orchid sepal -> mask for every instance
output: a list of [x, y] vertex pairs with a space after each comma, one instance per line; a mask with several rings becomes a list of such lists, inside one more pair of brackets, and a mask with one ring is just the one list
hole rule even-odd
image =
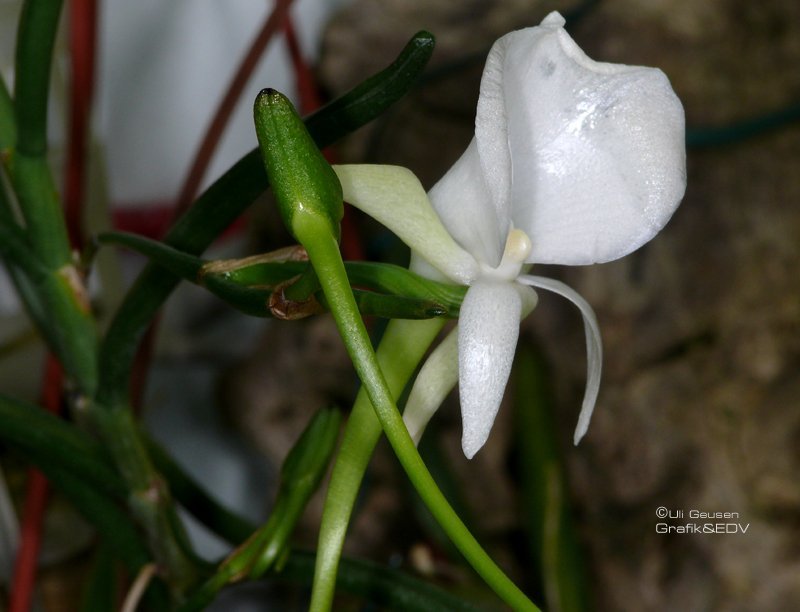
[[388, 165], [334, 165], [334, 169], [342, 186], [345, 201], [366, 213], [390, 229], [415, 252], [452, 281], [462, 284], [468, 284], [478, 275], [478, 265], [475, 259], [457, 243], [448, 232], [431, 206], [427, 194], [416, 176], [406, 168]]
[[562, 296], [572, 302], [579, 310], [583, 318], [587, 351], [587, 376], [582, 406], [573, 438], [573, 442], [576, 446], [587, 432], [599, 392], [602, 370], [602, 340], [599, 326], [595, 313], [587, 301], [573, 289], [560, 281], [544, 277], [525, 274], [517, 277], [517, 282], [533, 287], [544, 289]]

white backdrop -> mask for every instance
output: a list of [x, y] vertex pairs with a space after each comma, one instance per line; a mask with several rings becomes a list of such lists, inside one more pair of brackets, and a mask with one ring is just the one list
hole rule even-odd
[[[105, 145], [110, 194], [112, 203], [145, 205], [149, 202], [162, 202], [176, 197], [200, 140], [241, 59], [272, 7], [272, 3], [253, 0], [108, 0], [101, 4], [99, 49], [98, 134]], [[283, 36], [275, 36], [242, 97], [209, 170], [206, 183], [223, 172], [237, 159], [256, 144], [252, 121], [252, 102], [260, 89], [269, 86], [293, 96], [294, 86]], [[291, 11], [303, 51], [311, 61], [316, 57], [320, 30], [337, 3], [329, 0], [296, 0]]]

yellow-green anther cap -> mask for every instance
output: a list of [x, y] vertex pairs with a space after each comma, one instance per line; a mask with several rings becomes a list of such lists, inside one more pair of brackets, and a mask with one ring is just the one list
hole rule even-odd
[[336, 175], [313, 141], [292, 104], [283, 94], [272, 89], [264, 89], [258, 94], [254, 106], [255, 125], [263, 161], [284, 222], [292, 235], [302, 243], [308, 236], [306, 232], [312, 227], [320, 227], [319, 222], [325, 219], [333, 236], [339, 239], [339, 226], [343, 213], [342, 188]]

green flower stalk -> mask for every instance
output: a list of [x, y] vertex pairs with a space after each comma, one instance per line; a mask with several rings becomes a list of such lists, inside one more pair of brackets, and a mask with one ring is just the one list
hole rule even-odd
[[[413, 485], [434, 516], [468, 561], [506, 603], [517, 610], [537, 610], [534, 605], [488, 556], [450, 506], [432, 478], [407, 431], [374, 351], [355, 302], [338, 247], [338, 225], [342, 215], [342, 191], [338, 180], [307, 133], [300, 119], [286, 98], [273, 90], [263, 90], [256, 99], [254, 111], [256, 130], [267, 173], [274, 188], [280, 211], [289, 230], [306, 249], [347, 350], [386, 435]], [[332, 604], [332, 587], [312, 596], [312, 610], [329, 610]], [[332, 586], [331, 575], [322, 580]]]

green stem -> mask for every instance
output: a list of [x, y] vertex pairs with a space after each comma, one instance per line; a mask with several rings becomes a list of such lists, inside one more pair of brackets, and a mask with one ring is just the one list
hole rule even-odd
[[0, 255], [7, 260], [12, 276], [29, 313], [40, 328], [44, 337], [63, 365], [69, 378], [74, 381], [83, 393], [93, 393], [97, 380], [96, 340], [93, 322], [83, 284], [75, 267], [69, 264], [52, 269], [41, 260], [39, 252], [30, 246], [23, 231], [15, 225], [0, 224]]
[[[383, 375], [351, 292], [336, 241], [330, 233], [327, 219], [315, 216], [305, 216], [296, 220], [293, 226], [296, 235], [306, 248], [314, 265], [343, 340], [390, 444], [418, 493], [447, 534], [471, 565], [506, 603], [517, 610], [539, 610], [502, 571], [481, 547], [441, 493], [427, 469], [412, 440], [395, 405], [391, 392]], [[319, 600], [313, 610], [328, 610], [327, 602]]]
[[15, 149], [7, 160], [7, 169], [26, 223], [31, 243], [35, 248], [41, 259], [53, 270], [72, 263], [72, 256], [62, 210], [57, 191], [49, 166], [45, 156], [29, 156]]
[[18, 135], [17, 148], [22, 153], [32, 156], [42, 156], [47, 150], [47, 111], [51, 69], [55, 39], [63, 0], [26, 0], [21, 11], [18, 33], [15, 63], [15, 112]]
[[48, 330], [44, 338], [52, 338], [54, 344], [50, 346], [62, 365], [67, 376], [81, 395], [90, 396], [95, 390], [97, 383], [97, 337], [93, 318], [83, 284], [75, 267], [68, 265], [50, 272], [48, 276], [33, 286], [45, 310], [46, 318], [43, 322]]
[[[113, 550], [115, 555], [123, 561], [131, 575], [136, 575], [140, 568], [150, 561], [150, 556], [142, 542], [138, 531], [122, 508], [75, 476], [55, 464], [39, 466], [56, 489], [61, 491], [87, 520], [96, 528], [102, 538]], [[157, 610], [168, 610], [167, 595], [161, 582], [152, 585], [148, 591], [148, 609]]]
[[0, 75], [0, 157], [4, 156], [9, 148], [15, 144], [16, 140], [16, 124], [14, 114], [14, 105], [7, 86], [4, 79]]
[[40, 468], [49, 464], [55, 465], [90, 486], [118, 500], [125, 499], [126, 489], [118, 474], [109, 465], [107, 455], [96, 441], [83, 431], [35, 405], [16, 399], [0, 395], [0, 442], [21, 452], [33, 464]]
[[541, 574], [545, 599], [550, 609], [565, 612], [583, 612], [590, 609], [586, 577], [582, 561], [585, 557], [576, 532], [571, 512], [563, 459], [559, 453], [557, 429], [553, 421], [554, 405], [549, 373], [541, 352], [534, 347], [523, 343], [518, 348], [513, 378], [514, 386], [514, 417], [522, 511], [536, 570]]
[[32, 243], [45, 261], [53, 268], [58, 268], [70, 261], [69, 243], [61, 209], [46, 158], [47, 148], [47, 113], [54, 44], [63, 0], [26, 0], [21, 11], [17, 42], [15, 66], [14, 106], [17, 138], [11, 161], [11, 177], [30, 231]]
[[[209, 262], [156, 241], [132, 234], [117, 232], [109, 232], [98, 235], [97, 240], [100, 244], [119, 244], [134, 249], [181, 278], [204, 287], [235, 308], [252, 316], [269, 317], [275, 314], [271, 306], [271, 299], [277, 284], [293, 281], [283, 287], [283, 296], [289, 301], [303, 303], [314, 297], [318, 302], [309, 305], [309, 310], [325, 303], [313, 269], [307, 262], [277, 260], [268, 253], [239, 260], [228, 260]], [[345, 266], [351, 285], [366, 288], [353, 290], [361, 314], [390, 318], [417, 319], [446, 316], [456, 318], [466, 288], [423, 279], [406, 269], [398, 266], [365, 262], [346, 262]]]
[[[30, 243], [48, 271], [46, 277], [31, 284], [52, 321], [54, 349], [72, 381], [87, 403], [87, 410], [128, 486], [128, 507], [145, 532], [151, 549], [167, 575], [174, 593], [179, 596], [195, 581], [194, 566], [185, 546], [171, 499], [163, 481], [154, 468], [138, 435], [138, 430], [128, 410], [107, 410], [85, 398], [95, 395], [98, 384], [98, 355], [94, 322], [85, 288], [73, 262], [65, 224], [54, 181], [47, 162], [47, 110], [53, 49], [62, 0], [26, 0], [22, 10], [17, 44], [14, 110], [16, 129], [16, 146], [4, 160], [24, 218]], [[108, 359], [114, 362], [119, 356], [111, 354]]]
[[128, 506], [136, 521], [144, 530], [150, 549], [165, 573], [170, 586], [178, 596], [194, 583], [197, 577], [194, 555], [188, 548], [187, 539], [175, 514], [175, 507], [167, 485], [155, 468], [139, 433], [138, 427], [130, 410], [118, 408], [110, 410], [98, 408], [92, 410], [93, 422], [102, 440], [111, 453], [115, 463], [127, 485], [128, 491]]
[[[335, 463], [327, 493], [321, 523], [312, 594], [311, 610], [330, 608], [337, 579], [337, 572], [347, 527], [364, 474], [382, 430], [363, 386], [357, 397], [346, 427], [340, 450]], [[395, 319], [389, 323], [377, 351], [377, 359], [393, 397], [399, 396], [430, 345], [443, 326], [444, 321], [435, 319], [416, 322]]]
[[[336, 578], [336, 586], [344, 591], [363, 597], [381, 609], [405, 612], [477, 612], [479, 608], [442, 590], [438, 587], [400, 571], [387, 568], [372, 562], [343, 558], [341, 570]], [[308, 585], [315, 562], [312, 552], [292, 551], [283, 568], [281, 576], [287, 580]]]
[[[33, 264], [15, 257], [14, 264], [26, 274], [29, 282], [16, 282], [32, 290], [26, 300], [28, 309], [38, 323], [44, 325], [44, 335], [64, 366], [69, 377], [82, 394], [92, 394], [97, 384], [97, 360], [96, 334], [83, 281], [73, 264], [65, 223], [55, 184], [47, 160], [47, 110], [53, 49], [62, 2], [58, 0], [26, 0], [22, 9], [17, 40], [13, 118], [9, 117], [9, 98], [4, 86], [0, 95], [0, 143], [3, 147], [2, 159], [26, 223], [27, 240], [47, 273], [43, 276], [29, 267]], [[43, 311], [47, 317], [38, 316]]]
[[115, 608], [117, 603], [117, 569], [112, 549], [105, 540], [101, 540], [98, 545], [92, 567], [82, 592], [80, 612], [106, 612]]
[[40, 281], [47, 276], [48, 271], [28, 244], [23, 231], [15, 225], [0, 224], [0, 256], [10, 264], [19, 268], [33, 281]]
[[83, 393], [91, 393], [96, 385], [96, 345], [94, 327], [83, 285], [74, 266], [68, 264], [52, 270], [42, 259], [40, 254], [30, 243], [26, 231], [17, 225], [4, 189], [0, 184], [0, 256], [5, 259], [9, 273], [26, 310], [46, 342], [64, 366], [69, 378], [75, 382]]

